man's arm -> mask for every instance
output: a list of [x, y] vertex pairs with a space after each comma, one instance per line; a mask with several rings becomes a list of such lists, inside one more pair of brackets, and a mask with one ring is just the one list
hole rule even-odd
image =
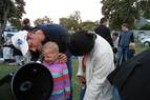
[[[100, 97], [102, 95], [104, 86], [107, 79], [107, 77], [109, 74], [114, 68], [113, 61], [113, 57], [109, 56], [112, 54], [104, 54], [98, 57], [99, 56], [97, 56], [94, 62], [93, 68], [94, 66], [93, 73], [92, 77], [90, 81], [90, 82], [87, 83], [87, 87], [86, 92], [84, 98], [84, 100], [100, 100], [99, 96]], [[90, 67], [92, 67], [91, 65]]]
[[132, 33], [130, 38], [130, 42], [134, 43], [134, 34]]
[[122, 38], [122, 34], [121, 36], [122, 33], [120, 33], [118, 42], [118, 46], [120, 43]]

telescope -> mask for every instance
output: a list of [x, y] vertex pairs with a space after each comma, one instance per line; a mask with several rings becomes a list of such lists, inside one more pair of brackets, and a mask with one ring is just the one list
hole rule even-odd
[[[53, 80], [52, 76], [50, 72], [44, 65], [37, 63], [31, 63], [24, 65], [21, 67], [15, 72], [4, 77], [0, 80], [0, 86], [7, 82], [10, 82], [10, 86], [11, 94], [12, 95], [14, 99], [12, 100], [48, 100], [50, 97], [53, 90]], [[1, 100], [1, 97], [0, 99]]]

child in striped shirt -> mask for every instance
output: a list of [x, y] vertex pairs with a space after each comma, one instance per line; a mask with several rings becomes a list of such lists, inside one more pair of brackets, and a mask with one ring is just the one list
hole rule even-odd
[[69, 98], [70, 94], [70, 83], [68, 71], [66, 64], [58, 63], [59, 61], [58, 62], [59, 52], [59, 48], [57, 44], [53, 42], [49, 42], [47, 43], [43, 46], [43, 48], [42, 53], [44, 58], [43, 59], [43, 64], [48, 68], [52, 75], [54, 83], [53, 91], [52, 95], [51, 95], [49, 100], [67, 100]]

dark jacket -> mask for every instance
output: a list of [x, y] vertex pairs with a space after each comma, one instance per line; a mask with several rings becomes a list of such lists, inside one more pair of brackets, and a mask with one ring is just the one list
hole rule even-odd
[[101, 36], [108, 41], [111, 46], [113, 47], [113, 44], [110, 31], [109, 28], [103, 25], [99, 25], [95, 30], [95, 34], [96, 33]]
[[122, 65], [116, 68], [108, 77], [109, 81], [118, 89], [121, 99], [122, 100], [150, 100], [150, 82], [150, 74], [149, 76], [150, 68], [150, 51], [148, 50], [146, 51], [145, 51], [140, 54], [139, 54], [126, 62]]

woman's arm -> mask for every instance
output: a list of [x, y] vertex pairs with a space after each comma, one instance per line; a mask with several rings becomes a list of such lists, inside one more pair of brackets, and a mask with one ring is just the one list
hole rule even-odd
[[[110, 54], [102, 54], [104, 55], [97, 56], [94, 61], [93, 68], [94, 66], [92, 73], [93, 71], [92, 75], [92, 78], [90, 80], [87, 84], [87, 87], [86, 92], [84, 98], [84, 100], [99, 100], [102, 98], [98, 98], [103, 94], [104, 94], [103, 92], [104, 86], [106, 86], [107, 77], [109, 74], [114, 68], [113, 60], [113, 56]], [[91, 65], [90, 67], [92, 67]]]

